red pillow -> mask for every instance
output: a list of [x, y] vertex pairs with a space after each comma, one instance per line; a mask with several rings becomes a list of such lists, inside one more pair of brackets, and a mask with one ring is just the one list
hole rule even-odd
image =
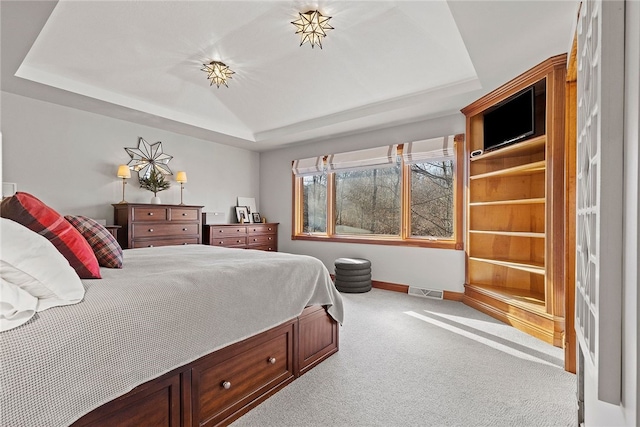
[[121, 247], [112, 234], [101, 224], [90, 218], [78, 215], [77, 216], [67, 215], [65, 217], [71, 224], [74, 228], [78, 230], [87, 241], [94, 252], [100, 266], [111, 268], [122, 268], [123, 260], [123, 252]]
[[0, 206], [0, 212], [2, 217], [10, 219], [21, 224], [35, 232], [41, 234], [49, 240], [67, 260], [81, 279], [94, 278], [101, 278], [98, 262], [90, 245], [76, 229], [58, 213], [30, 194], [18, 191], [14, 196], [4, 199]]

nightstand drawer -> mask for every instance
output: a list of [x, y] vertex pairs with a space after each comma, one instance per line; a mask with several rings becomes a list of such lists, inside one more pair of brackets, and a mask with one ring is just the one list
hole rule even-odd
[[134, 207], [132, 210], [132, 221], [168, 221], [168, 209], [159, 207]]
[[170, 208], [170, 217], [171, 221], [199, 221], [199, 214], [198, 216], [199, 209], [187, 208]]

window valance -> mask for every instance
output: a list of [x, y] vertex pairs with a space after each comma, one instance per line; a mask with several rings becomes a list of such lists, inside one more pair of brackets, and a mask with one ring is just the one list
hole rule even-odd
[[328, 156], [327, 167], [327, 172], [342, 172], [369, 169], [389, 167], [395, 166], [396, 162], [396, 157], [397, 145], [389, 145], [370, 149], [334, 154]]
[[455, 160], [454, 135], [405, 143], [402, 156], [405, 164], [411, 164], [450, 160]]
[[292, 171], [296, 177], [306, 176], [317, 175], [324, 173], [324, 167], [323, 156], [318, 156], [316, 157], [308, 158], [296, 160], [293, 162]]

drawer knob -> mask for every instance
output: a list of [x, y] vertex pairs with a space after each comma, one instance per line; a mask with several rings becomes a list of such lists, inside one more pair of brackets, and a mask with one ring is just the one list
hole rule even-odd
[[147, 231], [151, 232], [155, 231], [151, 228]]
[[153, 212], [149, 212], [148, 214], [149, 216], [153, 216]]
[[221, 384], [223, 388], [228, 390], [229, 389], [231, 388], [231, 383], [228, 381], [223, 381], [225, 382], [221, 382], [223, 383]]
[[241, 240], [237, 240], [236, 243], [241, 243]]
[[148, 245], [148, 247], [154, 247], [154, 245]]
[[187, 231], [187, 228], [184, 228], [181, 230], [186, 231]]
[[189, 243], [185, 242], [183, 243], [182, 244], [182, 245], [186, 245]]
[[182, 213], [182, 216], [187, 216], [187, 213]]
[[272, 240], [271, 236], [270, 238], [269, 236], [268, 240]]
[[271, 231], [273, 229], [270, 227], [268, 227], [268, 231]]
[[276, 362], [276, 358], [274, 357], [270, 357], [268, 360], [269, 363], [271, 364], [275, 364]]

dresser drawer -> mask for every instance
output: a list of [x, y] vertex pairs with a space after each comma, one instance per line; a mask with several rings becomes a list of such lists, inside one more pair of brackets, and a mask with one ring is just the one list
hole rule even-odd
[[204, 225], [203, 240], [204, 244], [223, 247], [229, 247], [253, 249], [269, 251], [277, 251], [277, 223], [263, 223], [259, 224], [246, 224], [208, 225]]
[[276, 238], [277, 237], [273, 234], [271, 235], [267, 234], [263, 234], [265, 235], [249, 235], [247, 239], [247, 244], [250, 245], [254, 245], [254, 244], [258, 245], [269, 244], [275, 242]]
[[253, 224], [249, 226], [248, 227], [248, 233], [251, 234], [273, 234], [277, 233], [277, 226], [272, 225], [268, 224]]
[[221, 227], [209, 226], [209, 230], [210, 236], [213, 239], [217, 237], [224, 236], [245, 236], [247, 233], [247, 227], [245, 226]]
[[222, 360], [214, 357], [206, 358], [192, 368], [192, 392], [194, 399], [194, 425], [211, 426], [216, 425], [237, 410], [267, 391], [293, 379], [293, 322], [273, 331], [274, 333], [260, 339], [250, 339], [237, 345], [236, 350], [226, 359]]
[[187, 208], [170, 208], [170, 217], [171, 221], [199, 221], [199, 209]]
[[132, 228], [132, 235], [133, 239], [137, 239], [151, 237], [197, 235], [199, 232], [199, 224], [180, 224], [176, 223], [150, 224], [133, 223]]
[[185, 237], [183, 238], [171, 238], [149, 239], [141, 239], [132, 241], [132, 248], [155, 247], [165, 246], [180, 245], [195, 244], [199, 244], [199, 240], [198, 237]]
[[250, 245], [245, 248], [249, 249], [265, 251], [277, 252], [277, 246], [274, 241], [274, 243], [272, 244], [268, 244]]
[[132, 208], [132, 217], [131, 221], [167, 221], [169, 217], [168, 216], [168, 209], [161, 207], [148, 207], [136, 207]]
[[214, 238], [209, 241], [209, 245], [215, 246], [226, 247], [246, 247], [247, 238], [244, 236], [214, 236]]

